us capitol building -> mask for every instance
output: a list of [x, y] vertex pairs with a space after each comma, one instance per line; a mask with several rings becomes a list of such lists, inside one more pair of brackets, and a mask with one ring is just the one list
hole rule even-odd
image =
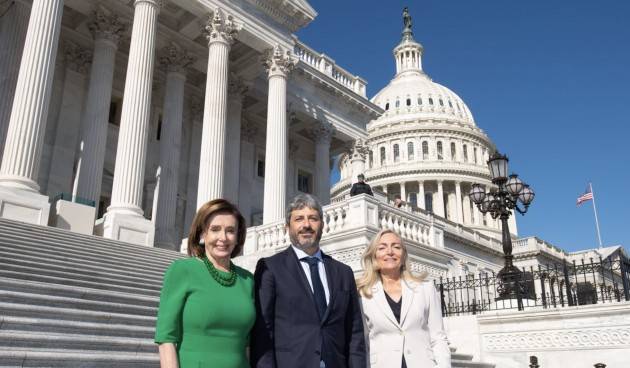
[[[492, 187], [487, 161], [497, 147], [476, 123], [464, 100], [448, 88], [433, 81], [423, 68], [424, 49], [414, 36], [410, 17], [406, 15], [400, 41], [392, 40], [395, 73], [391, 82], [370, 99], [366, 93], [367, 82], [321, 51], [314, 50], [294, 35], [318, 15], [306, 0], [0, 0], [0, 251], [17, 259], [31, 255], [33, 244], [23, 245], [20, 233], [41, 234], [37, 251], [50, 251], [52, 266], [71, 260], [54, 252], [92, 252], [81, 244], [115, 252], [105, 260], [113, 269], [129, 267], [127, 258], [150, 250], [162, 267], [185, 251], [187, 233], [198, 206], [220, 196], [237, 204], [248, 224], [244, 253], [234, 261], [251, 270], [259, 258], [280, 251], [290, 244], [283, 220], [288, 199], [299, 193], [313, 193], [324, 203], [323, 250], [360, 273], [360, 256], [376, 232], [388, 228], [397, 231], [408, 245], [412, 271], [427, 271], [433, 280], [478, 280], [475, 275], [492, 274], [504, 265], [500, 223], [479, 211], [468, 196], [472, 183]], [[536, 237], [519, 238], [514, 213], [509, 224], [514, 247], [514, 265], [533, 271], [555, 266], [554, 278], [541, 271], [533, 291], [565, 306], [574, 287], [600, 287], [601, 295], [590, 293], [591, 302], [603, 297], [615, 303], [595, 305], [598, 309], [537, 310], [516, 318], [497, 315], [445, 318], [452, 344], [472, 349], [468, 358], [525, 362], [525, 351], [551, 349], [547, 356], [590, 357], [591, 352], [614, 351], [625, 357], [630, 348], [630, 313], [622, 302], [619, 285], [627, 292], [627, 256], [621, 245], [570, 253]], [[1, 261], [2, 295], [24, 301], [23, 288], [55, 293], [65, 287], [34, 283], [38, 270], [51, 273], [60, 284], [74, 267], [81, 276], [70, 285], [104, 287], [82, 279], [93, 275], [101, 261], [49, 271], [37, 260]], [[492, 304], [496, 298], [478, 282], [442, 293], [443, 305], [474, 305], [483, 290]], [[572, 280], [556, 271], [564, 264], [592, 260], [622, 265], [620, 269], [592, 270]], [[364, 174], [376, 195], [348, 196], [358, 174]], [[147, 275], [126, 282], [127, 275], [109, 276], [100, 283], [120, 282], [134, 290]], [[33, 307], [16, 307], [18, 323], [32, 323], [20, 317]], [[335, 164], [341, 179], [330, 188], [330, 176]], [[557, 332], [541, 332], [537, 323], [556, 328]], [[149, 277], [159, 291], [161, 273]], [[588, 335], [572, 326], [591, 326]], [[619, 316], [609, 327], [604, 316]], [[400, 208], [392, 204], [398, 196], [405, 202]], [[14, 306], [0, 303], [2, 314]], [[142, 265], [127, 272], [145, 272]], [[116, 259], [116, 251], [129, 255]]]

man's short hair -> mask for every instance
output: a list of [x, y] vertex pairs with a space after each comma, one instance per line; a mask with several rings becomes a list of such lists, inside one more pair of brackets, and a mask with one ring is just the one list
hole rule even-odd
[[298, 210], [305, 208], [309, 208], [317, 210], [320, 218], [323, 222], [323, 213], [322, 208], [319, 202], [316, 197], [310, 194], [299, 194], [292, 199], [287, 208], [286, 215], [286, 225], [290, 224], [291, 215], [293, 211]]
[[364, 180], [365, 178], [366, 177], [362, 174], [360, 174], [356, 177], [360, 180]]

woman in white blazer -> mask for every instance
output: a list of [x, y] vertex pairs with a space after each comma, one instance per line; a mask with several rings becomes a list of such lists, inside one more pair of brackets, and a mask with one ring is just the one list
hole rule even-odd
[[399, 235], [392, 230], [381, 230], [375, 237], [364, 253], [362, 260], [364, 275], [356, 282], [361, 297], [370, 367], [395, 368], [451, 368], [451, 358], [447, 338], [443, 327], [440, 300], [432, 282], [425, 280], [426, 272], [418, 277], [413, 276], [409, 270], [407, 251]]

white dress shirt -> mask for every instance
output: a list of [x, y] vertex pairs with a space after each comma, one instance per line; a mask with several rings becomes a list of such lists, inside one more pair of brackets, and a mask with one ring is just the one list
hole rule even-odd
[[[329, 304], [330, 297], [330, 293], [329, 289], [323, 260], [321, 250], [317, 249], [319, 250], [312, 256], [318, 259], [318, 268], [319, 274], [325, 293], [326, 304]], [[305, 262], [301, 261], [302, 258], [311, 257], [307, 253], [300, 249], [292, 245], [292, 249], [293, 249], [297, 256], [311, 288], [312, 293], [313, 291], [313, 284], [311, 278], [310, 266]]]

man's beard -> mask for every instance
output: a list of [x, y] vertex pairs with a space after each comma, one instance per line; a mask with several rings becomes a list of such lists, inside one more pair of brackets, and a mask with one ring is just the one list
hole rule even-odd
[[303, 240], [305, 241], [300, 242], [299, 237], [299, 233], [309, 232], [305, 229], [296, 233], [296, 232], [289, 231], [289, 237], [292, 245], [299, 249], [304, 250], [312, 248], [318, 247], [322, 235], [322, 231], [319, 231], [314, 238], [308, 239]]

